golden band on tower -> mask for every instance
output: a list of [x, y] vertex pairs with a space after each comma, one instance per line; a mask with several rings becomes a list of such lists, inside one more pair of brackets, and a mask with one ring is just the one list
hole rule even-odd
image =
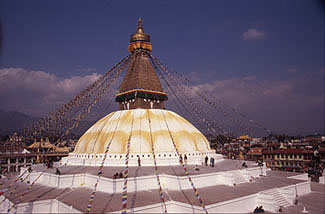
[[131, 52], [132, 52], [137, 49], [144, 49], [150, 51], [152, 51], [152, 47], [150, 41], [150, 36], [143, 31], [142, 20], [143, 19], [139, 18], [138, 21], [137, 29], [135, 33], [131, 35], [130, 39], [130, 43], [128, 47], [128, 51]]

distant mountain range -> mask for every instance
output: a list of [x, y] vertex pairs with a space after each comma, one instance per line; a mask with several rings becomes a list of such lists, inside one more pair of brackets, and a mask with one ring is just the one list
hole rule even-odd
[[38, 120], [39, 120], [39, 118], [28, 115], [25, 114], [20, 112], [14, 111], [6, 111], [0, 110], [0, 135], [10, 135], [12, 134], [16, 131], [24, 128], [29, 125], [30, 125]]
[[[14, 111], [6, 111], [0, 110], [0, 136], [10, 135], [17, 131], [29, 126], [38, 121], [41, 118], [31, 116], [20, 112]], [[71, 134], [78, 136], [82, 135], [88, 128], [96, 122], [97, 121], [83, 120], [79, 122], [79, 126], [71, 131]]]

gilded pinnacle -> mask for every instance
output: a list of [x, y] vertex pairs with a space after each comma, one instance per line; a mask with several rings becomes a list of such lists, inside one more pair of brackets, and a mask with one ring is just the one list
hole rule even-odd
[[137, 49], [143, 49], [147, 50], [152, 51], [152, 47], [150, 41], [150, 37], [148, 34], [144, 33], [142, 22], [142, 19], [140, 18], [139, 17], [137, 25], [137, 29], [135, 33], [130, 36], [130, 43], [128, 47], [128, 49], [131, 53], [132, 52]]
[[140, 33], [144, 33], [142, 23], [142, 21], [141, 16], [138, 20], [137, 31], [135, 32]]

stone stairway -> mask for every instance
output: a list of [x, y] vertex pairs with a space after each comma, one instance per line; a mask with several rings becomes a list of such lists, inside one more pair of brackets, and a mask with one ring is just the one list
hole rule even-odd
[[234, 170], [236, 171], [232, 171], [232, 175], [234, 183], [234, 185], [237, 185], [241, 183], [245, 183], [249, 181], [244, 177], [244, 176], [240, 170]]
[[292, 205], [292, 201], [291, 203], [286, 197], [285, 198], [278, 188], [275, 188], [261, 192], [264, 194], [273, 196], [274, 204], [278, 206], [279, 209], [281, 205], [283, 207], [284, 207]]

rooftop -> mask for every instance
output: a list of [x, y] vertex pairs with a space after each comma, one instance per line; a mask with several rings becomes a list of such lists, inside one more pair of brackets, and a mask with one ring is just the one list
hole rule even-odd
[[287, 149], [283, 149], [269, 150], [263, 151], [263, 154], [277, 154], [275, 153], [282, 154], [300, 154], [298, 153], [307, 154], [313, 154], [314, 152], [314, 150], [310, 150], [299, 148], [291, 148]]

